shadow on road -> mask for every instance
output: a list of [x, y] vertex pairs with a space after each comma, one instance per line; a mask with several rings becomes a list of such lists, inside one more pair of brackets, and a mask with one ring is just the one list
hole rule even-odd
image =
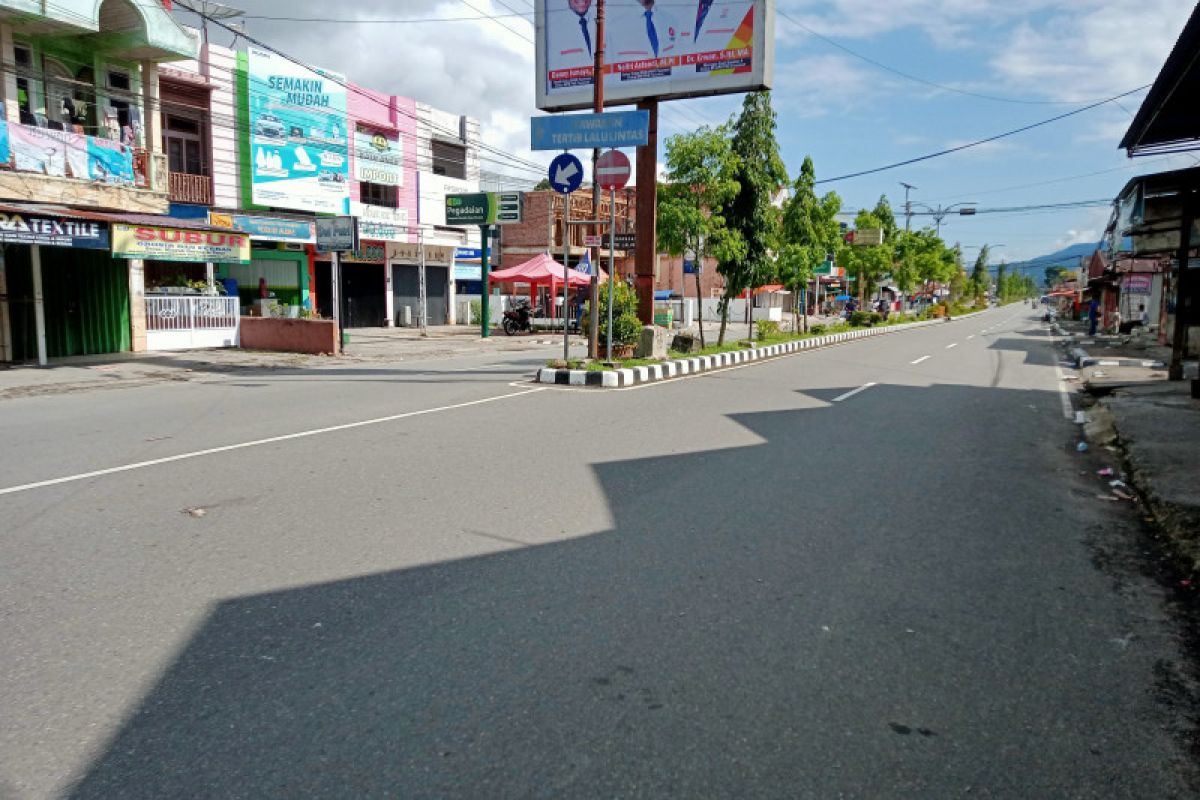
[[[1183, 797], [1181, 754], [1160, 731], [1171, 724], [1190, 735], [1190, 714], [1152, 696], [1155, 666], [1178, 658], [1169, 636], [1142, 615], [1162, 597], [1142, 579], [1136, 599], [1117, 593], [1088, 557], [1087, 536], [1131, 551], [1111, 506], [1078, 501], [1069, 489], [1081, 487], [1056, 394], [951, 386], [879, 385], [838, 405], [736, 416], [764, 441], [758, 445], [594, 465], [616, 523], [613, 530], [580, 539], [221, 601], [74, 789], [72, 798], [154, 797], [949, 797], [971, 790], [994, 797]], [[570, 508], [529, 508], [533, 524], [571, 526]], [[521, 516], [499, 521], [497, 534], [520, 540]], [[1134, 624], [1141, 632], [1133, 645], [1112, 643]]]

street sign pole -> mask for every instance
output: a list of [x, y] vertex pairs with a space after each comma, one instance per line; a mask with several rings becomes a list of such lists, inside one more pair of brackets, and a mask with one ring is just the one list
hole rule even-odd
[[489, 265], [490, 225], [480, 225], [481, 237], [481, 279], [482, 283], [481, 290], [481, 338], [488, 338], [490, 334], [490, 311], [489, 304], [490, 290]]
[[425, 247], [423, 229], [418, 229], [419, 238], [418, 291], [420, 307], [419, 314], [419, 324], [422, 337], [428, 336], [427, 325], [427, 299], [426, 278]]
[[614, 268], [615, 233], [616, 224], [615, 201], [615, 188], [610, 188], [610, 219], [609, 242], [608, 277], [607, 342], [607, 361], [612, 363], [613, 312], [615, 275]]
[[638, 102], [638, 109], [648, 112], [648, 140], [646, 145], [637, 148], [636, 165], [636, 188], [637, 196], [636, 223], [637, 238], [635, 252], [636, 286], [638, 298], [638, 315], [643, 325], [653, 325], [656, 242], [657, 160], [657, 130], [658, 102], [656, 98], [648, 98]]
[[562, 310], [564, 335], [563, 340], [564, 350], [563, 361], [569, 360], [568, 290], [569, 285], [568, 274], [568, 264], [570, 240], [570, 210], [571, 194], [568, 192], [563, 194], [564, 203], [562, 232], [563, 236], [563, 299]]
[[338, 341], [338, 353], [342, 351], [344, 335], [341, 308], [340, 273], [340, 252], [334, 250], [331, 255], [331, 282], [332, 306]]

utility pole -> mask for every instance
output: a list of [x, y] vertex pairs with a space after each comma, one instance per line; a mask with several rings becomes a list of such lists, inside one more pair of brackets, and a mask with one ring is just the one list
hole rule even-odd
[[906, 232], [911, 231], [912, 206], [909, 197], [910, 191], [917, 188], [913, 185], [901, 181], [900, 184], [905, 190], [905, 208]]
[[[602, 113], [604, 108], [605, 20], [605, 0], [596, 0], [596, 35], [593, 83], [593, 109], [595, 113]], [[599, 266], [602, 260], [602, 248], [596, 247], [590, 277], [588, 347], [588, 357], [594, 359], [598, 357], [599, 297], [598, 278]], [[600, 220], [601, 191], [597, 177], [597, 165], [601, 152], [600, 148], [594, 148], [592, 162], [592, 187], [593, 219]], [[592, 233], [598, 237], [601, 232], [601, 227], [598, 221], [592, 228]]]

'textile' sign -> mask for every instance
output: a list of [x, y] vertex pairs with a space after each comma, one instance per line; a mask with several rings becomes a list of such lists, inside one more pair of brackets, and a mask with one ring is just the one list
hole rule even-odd
[[647, 144], [649, 137], [649, 112], [644, 110], [599, 113], [543, 116], [531, 118], [531, 150], [556, 150], [635, 147]]

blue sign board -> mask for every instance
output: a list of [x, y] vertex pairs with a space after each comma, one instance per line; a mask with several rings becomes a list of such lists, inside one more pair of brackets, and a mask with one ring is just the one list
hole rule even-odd
[[477, 281], [481, 280], [481, 265], [482, 251], [478, 248], [456, 248], [454, 256], [454, 280]]
[[649, 112], [645, 110], [562, 115], [535, 117], [531, 119], [531, 150], [555, 150], [634, 147], [647, 144], [649, 136]]
[[570, 153], [565, 153], [556, 157], [550, 164], [548, 176], [552, 187], [555, 191], [566, 194], [574, 191], [581, 186], [583, 178], [583, 166], [579, 159]]
[[250, 234], [253, 239], [300, 243], [310, 243], [315, 242], [313, 222], [278, 218], [236, 214], [232, 216], [233, 227], [238, 230]]

